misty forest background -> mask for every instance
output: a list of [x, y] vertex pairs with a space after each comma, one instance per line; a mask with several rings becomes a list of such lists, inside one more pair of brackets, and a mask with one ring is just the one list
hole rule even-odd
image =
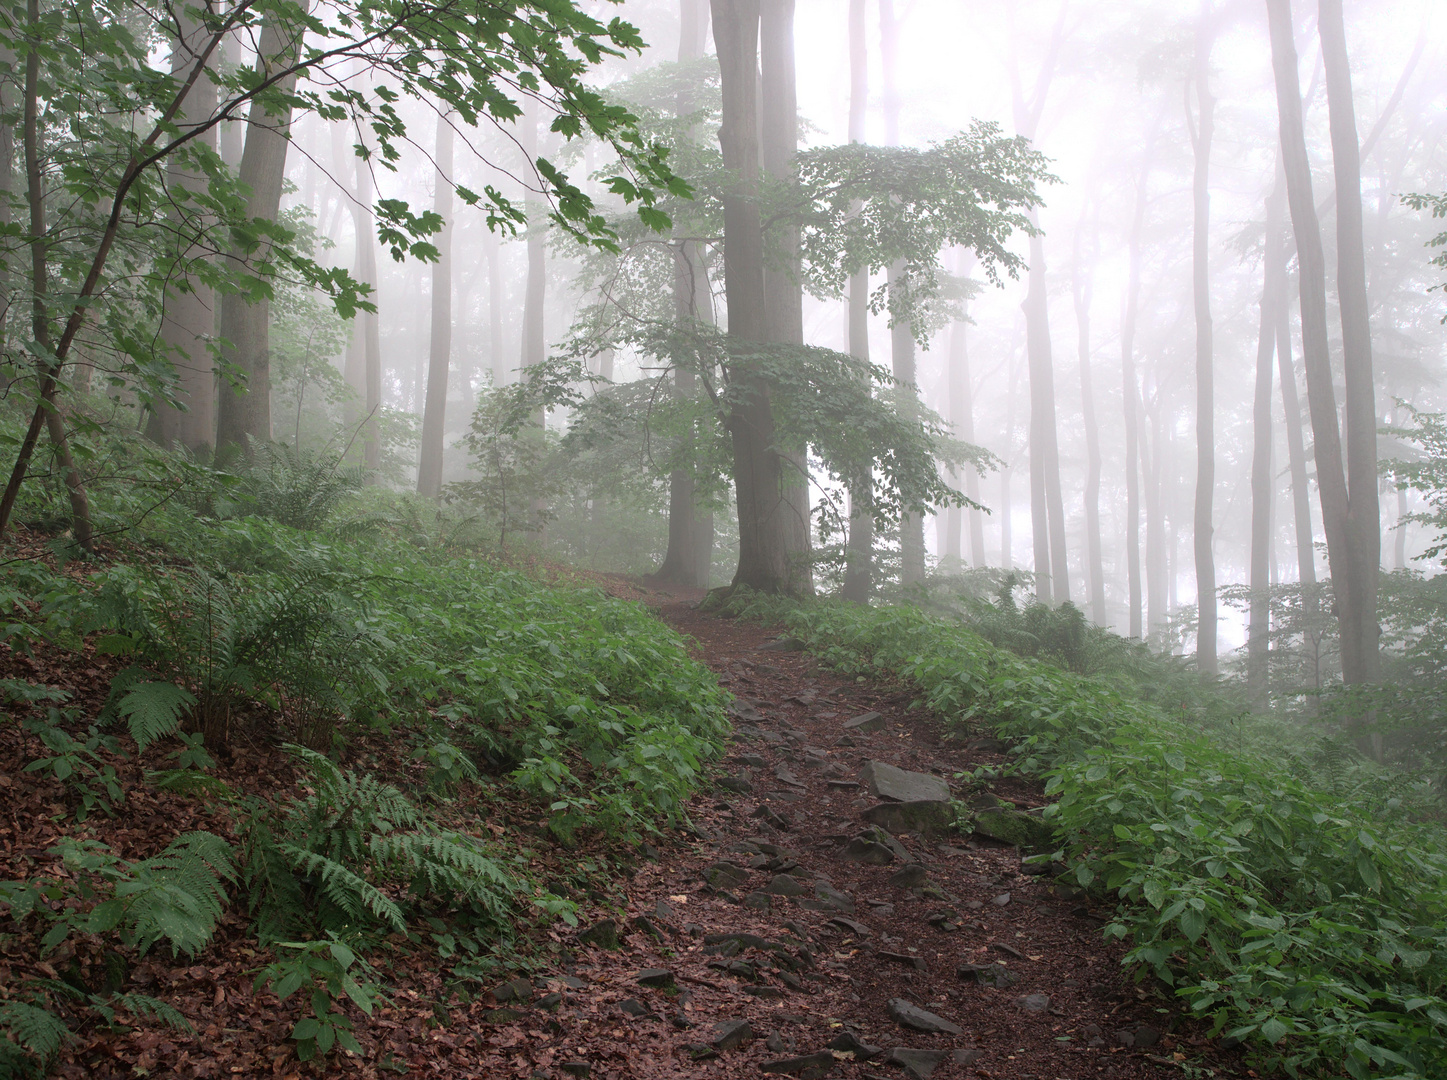
[[[235, 882], [262, 943], [298, 949], [266, 978], [322, 989], [294, 1037], [303, 1059], [355, 1044], [343, 998], [368, 1013], [373, 999], [346, 970], [381, 935], [420, 915], [378, 886], [405, 876], [429, 912], [462, 905], [477, 943], [491, 940], [522, 896], [535, 917], [571, 917], [572, 901], [504, 866], [489, 843], [363, 771], [347, 746], [409, 730], [437, 806], [491, 774], [547, 808], [555, 835], [639, 834], [678, 814], [727, 730], [719, 689], [664, 628], [592, 593], [552, 590], [521, 569], [565, 566], [708, 591], [708, 606], [782, 622], [833, 662], [909, 678], [943, 715], [992, 723], [1058, 797], [1059, 861], [1084, 887], [1116, 893], [1137, 963], [1272, 1068], [1440, 1077], [1446, 1051], [1443, 788], [1447, 759], [1447, 325], [1446, 22], [1431, 0], [1036, 0], [1004, 4], [918, 0], [251, 1], [195, 5], [0, 3], [0, 433], [6, 656], [69, 650], [106, 674], [98, 702], [28, 677], [3, 680], [32, 771], [67, 790], [78, 829], [125, 804], [114, 755], [171, 754], [146, 782], [246, 810], [234, 842], [200, 830], [135, 863], [75, 836], [53, 849], [69, 873], [3, 883], [14, 932], [83, 953], [73, 934], [193, 954], [206, 945]], [[92, 1007], [39, 980], [0, 1001], [5, 1053], [31, 1065], [53, 1060]], [[218, 779], [264, 714], [313, 787], [287, 803]], [[368, 849], [325, 811], [381, 800], [393, 808]], [[161, 906], [178, 877], [192, 902], [179, 922], [124, 897]], [[184, 1023], [132, 994], [126, 1009]]]

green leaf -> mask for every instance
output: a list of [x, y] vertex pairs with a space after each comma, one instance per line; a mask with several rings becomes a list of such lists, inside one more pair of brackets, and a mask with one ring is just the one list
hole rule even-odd
[[1261, 1035], [1269, 1044], [1274, 1045], [1287, 1035], [1291, 1030], [1285, 1023], [1273, 1016], [1261, 1025], [1260, 1030]]
[[307, 1017], [298, 1021], [291, 1034], [292, 1039], [303, 1040], [316, 1039], [322, 1027], [318, 1020], [312, 1017]]
[[140, 751], [159, 739], [171, 734], [177, 729], [186, 710], [195, 704], [195, 697], [184, 688], [168, 682], [145, 682], [131, 688], [116, 707], [117, 714], [127, 719], [130, 732]]

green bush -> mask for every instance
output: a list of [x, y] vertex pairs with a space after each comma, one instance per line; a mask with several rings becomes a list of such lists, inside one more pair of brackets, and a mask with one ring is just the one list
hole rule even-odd
[[1188, 1007], [1219, 1031], [1248, 1042], [1262, 1065], [1296, 1075], [1433, 1078], [1447, 1075], [1447, 848], [1437, 826], [1413, 822], [1398, 801], [1346, 802], [1284, 761], [1226, 747], [1206, 712], [1167, 712], [1102, 682], [998, 650], [972, 631], [910, 608], [868, 609], [820, 604], [789, 612], [788, 626], [816, 652], [847, 672], [887, 672], [913, 681], [926, 703], [956, 724], [982, 723], [1015, 743], [1015, 767], [1045, 776], [1063, 858], [1079, 884], [1122, 901], [1107, 933], [1132, 942], [1126, 962], [1170, 985]]

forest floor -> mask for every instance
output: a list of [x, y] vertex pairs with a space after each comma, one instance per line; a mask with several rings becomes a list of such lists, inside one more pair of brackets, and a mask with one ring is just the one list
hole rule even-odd
[[[302, 1011], [301, 994], [285, 1002], [252, 981], [266, 959], [236, 906], [224, 916], [213, 943], [192, 962], [155, 950], [128, 966], [127, 987], [174, 1003], [196, 1029], [185, 1035], [133, 1017], [127, 1025], [86, 1027], [53, 1065], [62, 1076], [442, 1076], [542, 1080], [781, 1075], [837, 1078], [1061, 1080], [1255, 1076], [1232, 1053], [1224, 1053], [1150, 981], [1135, 986], [1120, 967], [1123, 945], [1102, 939], [1108, 912], [1058, 894], [1050, 877], [1028, 873], [1016, 848], [980, 838], [874, 833], [861, 814], [877, 802], [859, 775], [870, 760], [945, 779], [1004, 760], [1003, 746], [985, 737], [947, 740], [941, 719], [914, 708], [907, 687], [844, 678], [803, 653], [780, 648], [776, 629], [698, 612], [700, 594], [653, 589], [616, 578], [601, 581], [614, 595], [646, 603], [696, 643], [696, 652], [735, 696], [735, 730], [719, 781], [700, 790], [686, 809], [695, 827], [624, 852], [615, 844], [566, 848], [549, 840], [540, 809], [493, 787], [456, 813], [518, 840], [535, 869], [567, 869], [604, 856], [634, 869], [583, 903], [578, 933], [554, 923], [489, 992], [460, 994], [433, 951], [391, 942], [392, 956], [374, 958], [389, 988], [372, 1018], [354, 1014], [364, 1054], [300, 1064], [288, 1035]], [[64, 835], [94, 838], [126, 858], [154, 849], [181, 827], [233, 832], [232, 810], [144, 786], [141, 759], [116, 758], [125, 804], [76, 827], [59, 785], [23, 768], [39, 748], [13, 724], [0, 729], [0, 880], [58, 872], [48, 846]], [[104, 981], [111, 957], [99, 942], [81, 939], [41, 961], [29, 936], [0, 936], [0, 1000], [28, 978]], [[78, 653], [40, 648], [30, 657], [2, 650], [0, 674], [65, 687], [94, 716], [117, 661], [86, 648]], [[240, 792], [284, 793], [301, 783], [289, 757], [257, 737], [220, 765], [217, 774]], [[404, 782], [418, 767], [401, 748], [381, 743], [351, 747], [348, 758]], [[1038, 785], [1000, 778], [991, 793], [1024, 808], [1045, 802]], [[876, 723], [845, 733], [848, 720], [878, 712]], [[848, 844], [868, 861], [851, 861], [842, 854]]]
[[[736, 697], [736, 731], [723, 785], [697, 795], [689, 809], [700, 840], [641, 867], [628, 886], [630, 919], [619, 927], [622, 952], [583, 948], [568, 974], [584, 983], [588, 1010], [556, 1038], [554, 1062], [587, 1064], [598, 1077], [802, 1075], [1068, 1080], [1257, 1075], [1214, 1045], [1160, 990], [1130, 983], [1121, 967], [1122, 945], [1102, 940], [1107, 913], [1056, 894], [1050, 877], [1027, 873], [1017, 848], [985, 839], [872, 835], [882, 865], [842, 858], [844, 846], [872, 830], [860, 814], [875, 803], [859, 774], [870, 760], [948, 779], [977, 765], [1002, 765], [1004, 747], [989, 738], [945, 740], [943, 722], [911, 704], [908, 688], [843, 678], [803, 653], [780, 648], [776, 630], [698, 612], [698, 593], [648, 590], [640, 597], [697, 644], [697, 653]], [[995, 783], [992, 794], [1024, 808], [1044, 804], [1040, 786], [1008, 778]], [[901, 1024], [902, 1003], [942, 1018], [959, 1031], [926, 1033]], [[877, 729], [845, 731], [849, 719], [878, 712]], [[639, 971], [668, 971], [662, 988], [639, 984]]]

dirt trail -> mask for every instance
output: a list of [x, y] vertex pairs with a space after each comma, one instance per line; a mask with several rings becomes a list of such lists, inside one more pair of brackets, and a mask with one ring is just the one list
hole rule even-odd
[[[690, 810], [700, 838], [644, 864], [630, 883], [627, 916], [617, 924], [623, 953], [583, 945], [569, 974], [586, 1009], [559, 1011], [553, 1075], [753, 1077], [765, 1072], [807, 1077], [994, 1078], [1001, 1080], [1181, 1077], [1179, 1063], [1219, 1057], [1165, 998], [1131, 986], [1120, 970], [1121, 946], [1102, 941], [1103, 914], [1061, 896], [1049, 878], [1026, 873], [1017, 848], [986, 840], [872, 832], [862, 813], [879, 803], [860, 773], [870, 760], [948, 780], [977, 764], [1004, 760], [989, 740], [942, 741], [942, 723], [920, 710], [907, 711], [911, 695], [899, 688], [846, 680], [805, 654], [777, 647], [776, 631], [698, 613], [683, 593], [645, 596], [670, 624], [699, 641], [699, 653], [740, 701], [723, 784], [697, 796]], [[1039, 789], [1006, 780], [994, 792], [1023, 808], [1041, 804]], [[877, 711], [877, 730], [845, 732], [849, 719]], [[1216, 1077], [1248, 1076], [1239, 1063], [1211, 1061]]]

